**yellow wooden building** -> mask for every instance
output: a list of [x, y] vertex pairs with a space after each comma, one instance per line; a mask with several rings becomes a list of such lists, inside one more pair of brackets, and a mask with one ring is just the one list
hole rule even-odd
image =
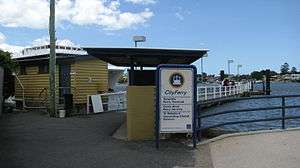
[[[73, 94], [73, 100], [74, 104], [85, 104], [88, 95], [107, 92], [108, 88], [108, 64], [105, 62], [92, 56], [87, 55], [85, 51], [80, 48], [74, 47], [56, 46], [57, 62], [56, 76], [57, 96], [62, 103], [64, 93], [65, 94]], [[29, 48], [23, 50], [21, 55], [16, 59], [20, 66], [20, 69], [16, 76], [15, 89], [15, 95], [16, 99], [21, 101], [25, 98], [26, 105], [32, 104], [44, 106], [48, 103], [49, 81], [49, 45]]]

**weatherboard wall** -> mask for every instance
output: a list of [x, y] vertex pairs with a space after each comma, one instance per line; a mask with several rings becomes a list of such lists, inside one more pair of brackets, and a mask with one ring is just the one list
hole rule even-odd
[[[95, 58], [89, 59], [77, 60], [71, 64], [71, 71], [70, 75], [71, 81], [71, 92], [73, 95], [75, 105], [76, 104], [86, 103], [86, 96], [89, 95], [108, 91], [108, 78], [107, 63]], [[26, 103], [32, 101], [39, 103], [48, 98], [49, 93], [47, 93], [49, 90], [49, 74], [39, 74], [38, 65], [26, 65], [26, 75], [18, 75], [18, 77], [22, 83], [24, 87]], [[20, 85], [17, 80], [15, 83], [15, 95], [17, 99], [22, 99], [22, 90]], [[59, 87], [59, 74], [58, 67], [57, 65], [56, 76], [56, 83]], [[58, 88], [57, 89], [57, 100], [59, 96]], [[48, 90], [43, 92], [44, 88]]]
[[95, 58], [92, 58], [92, 59], [76, 61], [75, 64], [72, 65], [71, 70], [72, 76], [71, 81], [71, 85], [73, 89], [74, 98], [74, 102], [78, 104], [82, 103], [86, 103], [87, 95], [90, 95], [99, 93], [103, 92], [107, 92], [108, 88], [108, 74], [107, 63]]

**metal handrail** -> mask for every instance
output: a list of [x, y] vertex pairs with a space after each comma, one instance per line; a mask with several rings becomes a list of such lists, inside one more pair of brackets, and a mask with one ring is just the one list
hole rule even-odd
[[260, 111], [269, 110], [273, 110], [285, 108], [287, 109], [292, 108], [300, 108], [300, 105], [295, 105], [297, 106], [275, 106], [271, 107], [257, 108], [240, 109], [238, 110], [228, 110], [216, 113], [208, 114], [204, 114], [197, 117], [204, 118], [214, 116], [225, 114], [233, 113], [244, 112], [253, 112]]
[[[300, 116], [287, 116], [285, 115], [286, 111], [284, 110], [294, 108], [300, 108], [300, 105], [292, 105], [286, 106], [285, 102], [286, 98], [293, 98], [300, 97], [300, 94], [295, 94], [297, 95], [283, 95], [265, 96], [247, 97], [235, 98], [235, 100], [241, 100], [262, 99], [272, 99], [281, 98], [281, 106], [275, 106], [259, 108], [252, 108], [233, 110], [227, 110], [210, 114], [199, 114], [198, 117], [198, 129], [197, 127], [199, 141], [201, 137], [201, 131], [212, 128], [221, 127], [221, 126], [239, 124], [248, 123], [259, 122], [270, 121], [274, 121], [281, 120], [281, 128], [284, 129], [286, 128], [285, 124], [285, 120], [294, 119], [300, 119]], [[233, 121], [221, 123], [213, 125], [206, 127], [202, 127], [201, 124], [201, 119], [207, 118], [209, 117], [232, 113], [249, 112], [253, 112], [271, 110], [275, 110], [277, 109], [281, 109], [281, 117], [277, 117], [262, 119], [245, 120], [239, 121]]]

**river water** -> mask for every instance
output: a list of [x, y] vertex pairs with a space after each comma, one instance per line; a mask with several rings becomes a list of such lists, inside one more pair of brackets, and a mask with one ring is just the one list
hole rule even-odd
[[[215, 125], [215, 124], [233, 121], [238, 121], [256, 119], [262, 119], [276, 117], [281, 117], [281, 110], [269, 110], [267, 111], [245, 112], [235, 113], [220, 115], [203, 119], [202, 119], [201, 123], [205, 126]], [[245, 100], [228, 103], [201, 111], [201, 113], [213, 113], [226, 110], [230, 110], [250, 108], [270, 107], [275, 106], [281, 106], [281, 99], [259, 99], [257, 100]], [[223, 129], [233, 131], [246, 131], [259, 130], [274, 129], [281, 128], [281, 121], [270, 121], [266, 122], [262, 122], [242, 124], [231, 125], [220, 127]], [[300, 94], [300, 83], [294, 83], [272, 82], [271, 85], [272, 95]], [[286, 127], [300, 127], [300, 118], [295, 120], [286, 120]], [[286, 109], [286, 116], [300, 116], [300, 108], [296, 109]], [[286, 98], [286, 105], [300, 105], [300, 98]], [[255, 89], [260, 89], [263, 87], [259, 84], [255, 85]]]

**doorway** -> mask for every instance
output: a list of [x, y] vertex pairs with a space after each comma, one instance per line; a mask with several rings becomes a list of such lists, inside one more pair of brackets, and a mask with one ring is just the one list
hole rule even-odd
[[65, 93], [66, 94], [70, 94], [71, 92], [71, 78], [70, 80], [71, 65], [69, 64], [60, 64], [59, 67], [59, 103], [63, 103]]

